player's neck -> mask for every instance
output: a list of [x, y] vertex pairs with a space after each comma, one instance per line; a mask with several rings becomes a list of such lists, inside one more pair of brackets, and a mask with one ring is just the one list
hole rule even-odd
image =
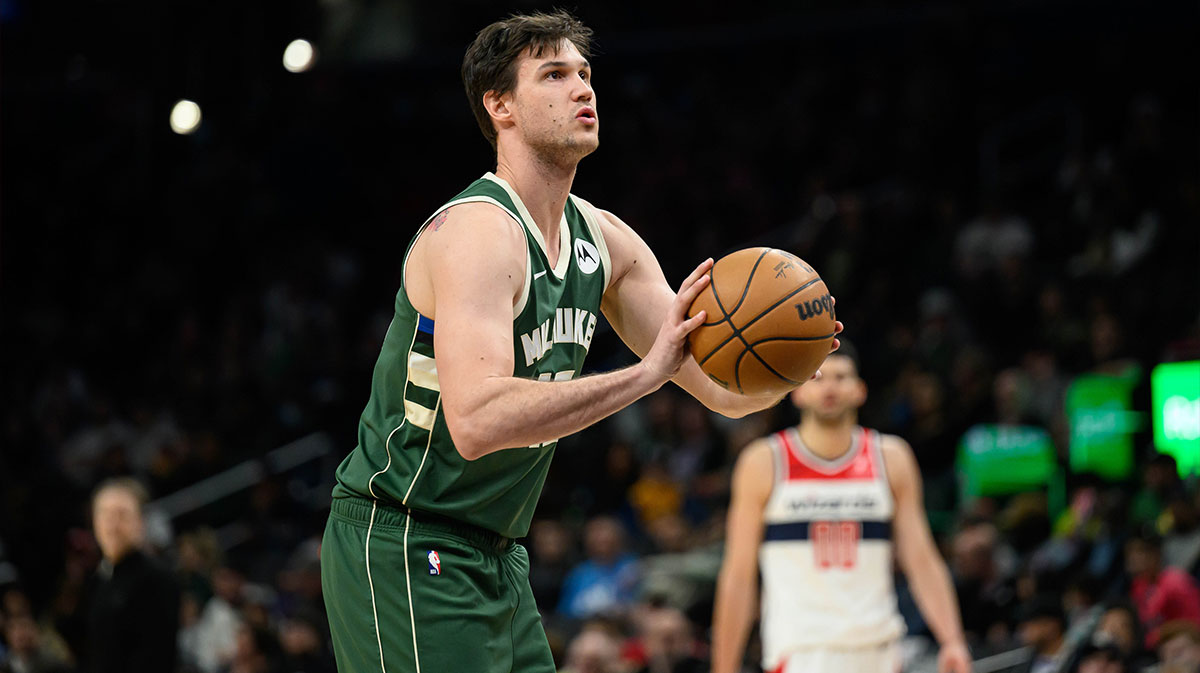
[[569, 166], [555, 164], [543, 160], [523, 144], [513, 148], [508, 148], [498, 153], [496, 175], [506, 181], [519, 196], [534, 220], [533, 224], [540, 229], [550, 251], [557, 251], [560, 222], [576, 171], [576, 163]]
[[834, 460], [846, 454], [851, 448], [856, 423], [856, 419], [852, 416], [834, 421], [827, 421], [811, 417], [805, 416], [798, 427], [798, 432], [803, 443], [817, 457], [828, 460]]

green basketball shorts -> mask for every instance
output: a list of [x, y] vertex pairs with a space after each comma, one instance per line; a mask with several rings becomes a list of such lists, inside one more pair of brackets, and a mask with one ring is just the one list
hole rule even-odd
[[480, 528], [416, 512], [411, 513], [371, 500], [337, 497], [332, 506], [321, 548], [322, 586], [339, 673], [445, 673], [459, 671], [477, 673], [554, 673], [555, 666], [528, 581], [528, 554], [522, 545]]

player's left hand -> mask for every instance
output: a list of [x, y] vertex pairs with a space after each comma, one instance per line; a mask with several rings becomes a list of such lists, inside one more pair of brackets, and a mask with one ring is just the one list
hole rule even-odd
[[938, 673], [972, 673], [972, 659], [965, 643], [961, 642], [950, 643], [940, 648], [938, 659]]

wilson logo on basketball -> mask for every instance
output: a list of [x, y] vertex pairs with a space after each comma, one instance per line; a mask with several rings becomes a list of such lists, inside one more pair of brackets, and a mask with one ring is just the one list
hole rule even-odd
[[795, 304], [799, 317], [803, 321], [812, 317], [821, 315], [825, 313], [833, 314], [833, 305], [831, 295], [827, 293], [819, 298]]

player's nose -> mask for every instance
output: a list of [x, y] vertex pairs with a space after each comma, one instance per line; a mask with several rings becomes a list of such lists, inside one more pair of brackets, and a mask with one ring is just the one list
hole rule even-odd
[[578, 75], [575, 82], [574, 100], [584, 102], [589, 102], [593, 100], [594, 92], [589, 81]]

